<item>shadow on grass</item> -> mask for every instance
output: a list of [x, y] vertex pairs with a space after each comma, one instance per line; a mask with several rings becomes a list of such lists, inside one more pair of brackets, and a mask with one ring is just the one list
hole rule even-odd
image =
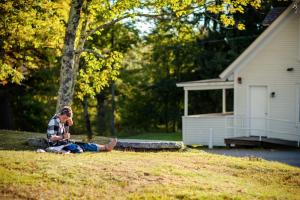
[[21, 151], [30, 150], [30, 151], [38, 149], [36, 147], [32, 147], [28, 145], [27, 144], [27, 139], [30, 138], [40, 138], [45, 137], [45, 134], [41, 133], [36, 133], [15, 131], [5, 130], [0, 130], [0, 138], [1, 136], [0, 145], [0, 150], [10, 150]]
[[151, 153], [168, 152], [184, 152], [185, 150], [185, 148], [180, 149], [172, 148], [164, 148], [160, 149], [148, 148], [124, 148], [116, 147], [115, 150], [126, 152], [143, 152], [147, 153], [151, 152]]
[[273, 145], [263, 146], [249, 146], [245, 145], [245, 146], [240, 145], [232, 147], [222, 146], [215, 146], [211, 149], [207, 146], [199, 145], [187, 145], [186, 147], [191, 149], [198, 150], [210, 151], [211, 150], [247, 150], [259, 151], [270, 150], [284, 150], [282, 151], [291, 150], [296, 150], [294, 151], [300, 150], [300, 149], [296, 147], [292, 147], [281, 145], [271, 144]]

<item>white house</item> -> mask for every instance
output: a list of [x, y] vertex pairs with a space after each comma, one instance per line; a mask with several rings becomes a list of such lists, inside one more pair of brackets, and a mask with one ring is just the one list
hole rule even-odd
[[[184, 115], [182, 118], [183, 142], [186, 144], [195, 144], [225, 146], [224, 138], [243, 136], [264, 136], [268, 138], [274, 138], [293, 141], [300, 141], [300, 15], [300, 11], [296, 12], [292, 4], [241, 54], [238, 58], [219, 75], [220, 79], [215, 79], [187, 82], [178, 83], [177, 87], [183, 87], [185, 103]], [[218, 89], [223, 90], [223, 112], [217, 114], [189, 115], [188, 110], [188, 92], [192, 90], [216, 90]], [[226, 112], [226, 99], [225, 90], [230, 88], [234, 90], [234, 111], [231, 113]]]

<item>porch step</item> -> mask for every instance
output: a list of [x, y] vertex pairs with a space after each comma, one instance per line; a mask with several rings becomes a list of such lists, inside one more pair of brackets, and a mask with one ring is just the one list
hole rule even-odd
[[274, 138], [261, 137], [261, 141], [259, 136], [251, 136], [249, 137], [238, 137], [226, 138], [224, 139], [226, 146], [230, 147], [231, 146], [235, 145], [236, 146], [254, 146], [252, 147], [259, 146], [267, 147], [274, 146], [278, 146], [295, 147], [299, 147], [298, 141], [294, 141], [278, 139]]

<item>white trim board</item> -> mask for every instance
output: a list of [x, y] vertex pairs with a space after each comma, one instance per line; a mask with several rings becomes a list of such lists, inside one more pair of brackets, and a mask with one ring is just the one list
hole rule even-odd
[[300, 125], [300, 83], [297, 83], [296, 86], [296, 109], [297, 109], [296, 113], [295, 120], [298, 125]]

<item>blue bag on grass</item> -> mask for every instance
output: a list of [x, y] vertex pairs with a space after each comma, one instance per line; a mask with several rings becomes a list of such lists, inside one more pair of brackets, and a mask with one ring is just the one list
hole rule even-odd
[[80, 146], [76, 144], [71, 143], [69, 144], [63, 148], [63, 150], [68, 151], [70, 151], [72, 153], [82, 153], [83, 151], [83, 150]]

